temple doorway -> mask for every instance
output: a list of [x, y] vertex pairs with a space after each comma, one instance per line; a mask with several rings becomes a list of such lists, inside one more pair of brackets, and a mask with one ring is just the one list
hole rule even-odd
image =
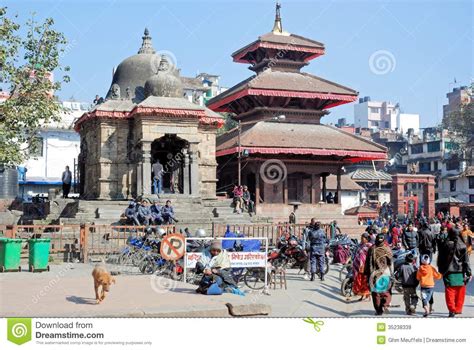
[[[162, 193], [183, 193], [183, 178], [185, 162], [185, 155], [189, 147], [189, 143], [173, 134], [166, 134], [166, 135], [154, 141], [151, 146], [151, 150], [152, 164], [159, 162], [163, 168], [162, 177]], [[153, 174], [152, 175], [152, 182], [153, 180]]]

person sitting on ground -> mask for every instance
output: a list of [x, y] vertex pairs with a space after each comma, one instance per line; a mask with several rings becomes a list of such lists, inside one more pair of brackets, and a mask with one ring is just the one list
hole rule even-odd
[[254, 214], [254, 203], [251, 199], [251, 194], [249, 191], [247, 186], [243, 186], [242, 199], [244, 205], [247, 209], [249, 214], [252, 215], [253, 212]]
[[149, 205], [148, 207], [148, 203], [146, 200], [142, 200], [140, 205], [138, 209], [138, 219], [140, 223], [141, 224], [147, 226], [149, 225], [152, 218], [152, 217]]
[[235, 212], [239, 214], [240, 214], [242, 209], [243, 199], [242, 201], [243, 191], [242, 186], [239, 186], [235, 185], [233, 191], [233, 203], [235, 207]]
[[171, 204], [171, 200], [167, 200], [165, 205], [166, 206], [162, 207], [162, 212], [161, 212], [164, 224], [173, 224], [173, 222], [178, 222], [178, 221], [175, 217], [174, 209]]
[[222, 243], [218, 240], [213, 240], [210, 247], [205, 249], [196, 265], [196, 272], [204, 274], [196, 291], [198, 293], [204, 294], [215, 293], [215, 291], [211, 292], [210, 289], [212, 285], [216, 285], [220, 291], [219, 295], [226, 287], [237, 287], [231, 273], [230, 259], [227, 252], [222, 247]]
[[140, 225], [140, 223], [138, 219], [138, 215], [136, 206], [137, 206], [135, 201], [132, 200], [129, 204], [129, 205], [126, 209], [124, 215], [127, 221], [127, 224], [134, 224], [138, 226]]
[[157, 200], [154, 200], [153, 204], [150, 208], [153, 224], [154, 223], [160, 226], [163, 222], [162, 211], [162, 207]]

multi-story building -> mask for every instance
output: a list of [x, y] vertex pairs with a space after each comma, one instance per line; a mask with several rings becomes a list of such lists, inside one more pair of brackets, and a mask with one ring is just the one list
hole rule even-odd
[[[53, 122], [43, 127], [40, 131], [38, 136], [39, 140], [39, 146], [37, 150], [19, 169], [19, 175], [20, 195], [26, 198], [30, 196], [42, 193], [47, 193], [50, 188], [62, 188], [61, 175], [67, 165], [74, 174], [80, 147], [80, 138], [78, 133], [73, 128], [73, 123], [91, 107], [89, 103], [73, 101], [63, 101], [61, 103], [64, 109], [60, 122]], [[73, 176], [73, 182], [76, 183], [76, 176]]]
[[418, 114], [414, 114], [402, 113], [398, 104], [394, 104], [387, 101], [371, 101], [370, 97], [368, 96], [359, 99], [359, 103], [354, 105], [354, 126], [357, 128], [368, 128], [374, 130], [396, 130], [402, 133], [406, 133], [409, 129], [413, 129], [415, 133], [418, 133], [420, 127]]
[[227, 88], [220, 86], [220, 76], [204, 73], [199, 73], [195, 78], [189, 77], [180, 77], [183, 84], [183, 94], [190, 102], [204, 106], [208, 100], [227, 90]]
[[443, 105], [443, 117], [445, 118], [449, 116], [453, 112], [458, 111], [462, 106], [467, 104], [471, 102], [472, 97], [472, 92], [470, 87], [466, 86], [459, 87], [455, 87], [452, 91], [447, 93], [446, 96], [449, 102], [445, 105]]

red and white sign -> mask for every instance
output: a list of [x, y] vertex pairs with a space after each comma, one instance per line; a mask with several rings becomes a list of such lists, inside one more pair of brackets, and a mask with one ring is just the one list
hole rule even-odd
[[[233, 268], [237, 268], [260, 267], [265, 267], [267, 259], [265, 252], [228, 252], [232, 269]], [[187, 253], [186, 258], [186, 268], [194, 268], [196, 264], [199, 260], [202, 254], [203, 253]]]
[[185, 237], [180, 234], [170, 234], [165, 236], [161, 242], [160, 251], [161, 256], [166, 260], [178, 260], [184, 255], [185, 251]]

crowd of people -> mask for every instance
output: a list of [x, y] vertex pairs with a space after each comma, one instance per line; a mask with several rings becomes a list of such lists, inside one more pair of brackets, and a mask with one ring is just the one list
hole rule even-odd
[[[353, 260], [352, 270], [354, 274], [353, 293], [364, 299], [372, 299], [376, 315], [381, 315], [388, 312], [391, 303], [394, 281], [398, 280], [402, 285], [406, 315], [415, 315], [419, 300], [418, 293], [418, 286], [421, 299], [424, 317], [430, 316], [434, 309], [434, 301], [433, 294], [436, 280], [442, 279], [445, 287], [445, 300], [449, 313], [449, 318], [462, 313], [466, 290], [466, 286], [472, 279], [472, 274], [469, 262], [469, 256], [472, 250], [472, 241], [474, 236], [467, 221], [459, 217], [451, 217], [447, 215], [438, 214], [436, 218], [428, 219], [424, 217], [402, 222], [380, 218], [369, 224], [366, 230], [361, 236], [360, 243]], [[403, 256], [404, 262], [394, 270], [394, 260], [398, 256]], [[399, 254], [400, 250], [407, 253], [403, 255]], [[436, 267], [434, 266], [436, 256]]]
[[140, 226], [159, 225], [165, 225], [179, 222], [178, 221], [175, 216], [175, 212], [170, 200], [167, 200], [164, 206], [161, 205], [158, 200], [154, 200], [152, 205], [145, 199], [139, 201], [134, 200], [130, 201], [128, 206], [125, 210], [123, 216], [125, 219], [127, 224]]

